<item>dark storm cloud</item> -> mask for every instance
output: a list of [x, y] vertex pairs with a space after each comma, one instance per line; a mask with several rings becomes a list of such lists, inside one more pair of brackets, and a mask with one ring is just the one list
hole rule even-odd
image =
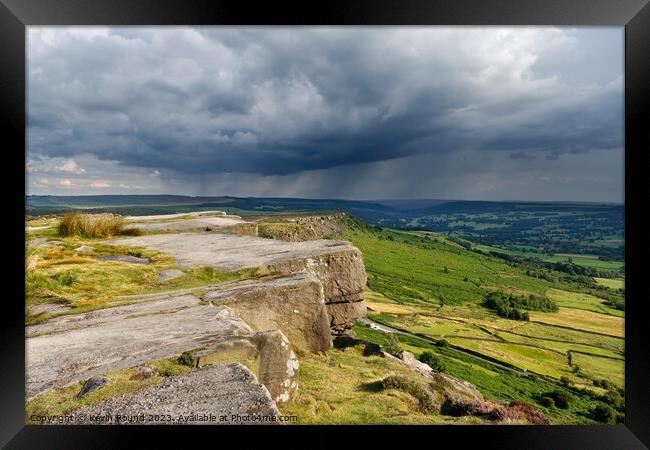
[[520, 152], [516, 152], [518, 153], [514, 153], [510, 154], [510, 158], [515, 160], [518, 159], [531, 161], [536, 159], [535, 155], [528, 153]]
[[[308, 170], [324, 170], [341, 166], [394, 160], [415, 155], [433, 155], [443, 159], [457, 151], [495, 152], [531, 162], [540, 157], [550, 160], [562, 155], [622, 148], [622, 55], [610, 49], [608, 54], [597, 55], [597, 47], [582, 45], [581, 31], [552, 29], [392, 28], [290, 28], [119, 28], [107, 29], [29, 28], [29, 153], [52, 158], [88, 155], [125, 166], [174, 171], [186, 177], [235, 172], [266, 176], [295, 174]], [[594, 78], [589, 71], [604, 58], [611, 58], [611, 67]], [[620, 39], [620, 31], [601, 30], [606, 39]]]

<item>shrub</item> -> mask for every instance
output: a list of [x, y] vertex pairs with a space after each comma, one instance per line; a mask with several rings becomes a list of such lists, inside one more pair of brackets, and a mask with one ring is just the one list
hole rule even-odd
[[58, 226], [58, 234], [63, 237], [78, 236], [89, 238], [101, 238], [120, 233], [123, 227], [124, 221], [120, 216], [108, 213], [102, 214], [88, 214], [72, 213], [64, 216], [61, 220]]
[[595, 420], [602, 423], [613, 423], [617, 417], [616, 411], [608, 405], [601, 403], [593, 408], [591, 411], [591, 417]]
[[603, 394], [602, 400], [607, 404], [611, 406], [615, 409], [622, 412], [625, 408], [625, 404], [624, 397], [616, 390], [613, 389], [608, 391], [604, 396]]
[[196, 360], [195, 359], [190, 352], [187, 351], [182, 353], [178, 359], [178, 363], [182, 365], [189, 366], [191, 367], [194, 366]]
[[426, 351], [417, 358], [422, 362], [430, 366], [434, 371], [439, 372], [444, 372], [444, 366], [437, 356], [433, 352]]
[[574, 400], [573, 396], [565, 391], [558, 390], [549, 392], [542, 395], [542, 397], [550, 397], [554, 402], [556, 407], [563, 409], [567, 409]]
[[449, 345], [448, 341], [444, 339], [439, 339], [441, 340], [437, 340], [435, 345], [441, 347], [449, 347]]
[[607, 380], [603, 379], [594, 379], [593, 382], [594, 386], [603, 388], [607, 390], [615, 390], [616, 386], [612, 383]]
[[555, 402], [552, 397], [550, 397], [546, 395], [545, 395], [540, 398], [539, 403], [541, 405], [548, 408], [551, 408], [555, 406]]
[[524, 401], [514, 400], [508, 406], [506, 410], [506, 417], [509, 418], [519, 419], [523, 418], [528, 422], [534, 424], [549, 424], [550, 422], [542, 412], [534, 406]]
[[487, 407], [487, 406], [484, 402], [474, 401], [461, 401], [451, 398], [447, 398], [442, 405], [440, 410], [441, 414], [457, 417], [476, 415], [484, 415], [489, 414], [489, 418], [492, 420], [498, 420], [497, 416], [498, 412], [492, 415], [493, 410]]
[[402, 349], [399, 341], [396, 335], [391, 333], [390, 335], [389, 333], [388, 339], [384, 347], [386, 351], [387, 352], [393, 355], [397, 355], [401, 353]]
[[521, 310], [527, 310], [551, 312], [558, 311], [558, 306], [553, 302], [546, 298], [533, 295], [525, 296], [521, 296], [509, 295], [502, 292], [490, 292], [485, 298], [483, 304], [486, 307], [495, 311], [499, 316], [515, 320], [529, 321], [529, 313]]

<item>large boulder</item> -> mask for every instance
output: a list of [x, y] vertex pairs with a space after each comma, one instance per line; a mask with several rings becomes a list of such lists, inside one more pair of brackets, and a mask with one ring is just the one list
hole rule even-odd
[[429, 386], [435, 394], [437, 402], [441, 407], [443, 413], [451, 415], [461, 415], [476, 414], [484, 405], [485, 400], [483, 396], [473, 384], [453, 377], [446, 374], [435, 371], [426, 364], [416, 359], [412, 353], [407, 351], [402, 351], [397, 359], [430, 382]]
[[322, 284], [313, 276], [306, 273], [300, 273], [292, 276], [262, 283], [237, 287], [233, 289], [209, 291], [202, 296], [202, 300], [210, 302], [216, 306], [226, 306], [230, 308], [256, 331], [280, 330], [288, 337], [294, 347], [316, 352], [328, 350], [332, 345], [328, 315], [325, 307]]
[[357, 319], [365, 316], [367, 311], [364, 296], [364, 292], [367, 280], [362, 254], [356, 247], [349, 245], [343, 250], [307, 258], [273, 263], [268, 266], [271, 271], [282, 273], [309, 272], [319, 279], [323, 286], [323, 292], [327, 306], [332, 335], [337, 336], [352, 328]]
[[367, 280], [367, 276], [363, 262], [362, 253], [355, 247], [349, 244], [345, 245], [344, 241], [331, 241], [331, 252], [326, 252], [327, 246], [323, 248], [323, 254], [292, 260], [282, 260], [271, 262], [268, 266], [270, 270], [282, 273], [294, 273], [302, 271], [306, 271], [316, 276], [323, 285], [326, 303], [337, 303], [363, 300], [363, 295]]
[[259, 381], [268, 389], [273, 400], [278, 404], [282, 404], [288, 401], [298, 388], [297, 379], [299, 362], [286, 336], [278, 330], [260, 332], [247, 336], [236, 336], [210, 345], [199, 351], [193, 352], [193, 356], [197, 358], [197, 366], [201, 367], [209, 364], [221, 364], [236, 361], [242, 363], [255, 373]]

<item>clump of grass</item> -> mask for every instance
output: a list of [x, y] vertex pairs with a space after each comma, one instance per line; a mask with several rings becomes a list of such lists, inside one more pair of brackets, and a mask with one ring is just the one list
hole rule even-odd
[[42, 273], [32, 273], [27, 274], [25, 281], [25, 285], [26, 297], [30, 299], [34, 299], [42, 301], [48, 301], [54, 303], [68, 304], [68, 300], [61, 294], [61, 285], [70, 285], [75, 281], [73, 277], [66, 277], [48, 276]]
[[117, 215], [108, 213], [100, 214], [90, 214], [72, 213], [64, 216], [61, 220], [58, 226], [58, 230], [59, 236], [64, 237], [78, 236], [88, 238], [101, 238], [121, 233], [123, 230], [124, 221], [122, 217]]
[[182, 375], [188, 373], [193, 367], [185, 365], [179, 362], [178, 358], [174, 359], [167, 359], [148, 363], [148, 366], [164, 377], [175, 376]]
[[178, 364], [179, 364], [192, 367], [195, 365], [196, 359], [192, 356], [191, 352], [186, 351], [182, 353], [178, 359]]
[[120, 235], [127, 236], [139, 236], [143, 235], [143, 233], [141, 229], [137, 228], [122, 228], [119, 233]]
[[390, 389], [396, 389], [408, 393], [418, 400], [420, 408], [425, 412], [432, 413], [438, 411], [438, 405], [432, 393], [423, 385], [403, 376], [395, 375], [391, 375], [378, 382], [377, 387], [379, 391]]

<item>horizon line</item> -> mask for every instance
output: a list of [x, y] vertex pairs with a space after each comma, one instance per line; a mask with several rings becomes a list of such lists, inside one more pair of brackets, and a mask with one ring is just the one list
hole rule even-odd
[[195, 198], [245, 198], [268, 199], [286, 199], [309, 200], [347, 201], [368, 202], [397, 202], [420, 201], [470, 202], [505, 203], [584, 203], [601, 204], [624, 205], [625, 201], [620, 202], [612, 201], [578, 200], [536, 200], [514, 199], [495, 200], [473, 199], [445, 198], [405, 198], [401, 199], [397, 198], [353, 199], [349, 198], [307, 197], [259, 196], [212, 195], [203, 195], [171, 194], [167, 193], [165, 194], [76, 194], [72, 195], [52, 194], [26, 194], [25, 198], [34, 197], [114, 197], [118, 196], [129, 197], [152, 197], [169, 196]]

